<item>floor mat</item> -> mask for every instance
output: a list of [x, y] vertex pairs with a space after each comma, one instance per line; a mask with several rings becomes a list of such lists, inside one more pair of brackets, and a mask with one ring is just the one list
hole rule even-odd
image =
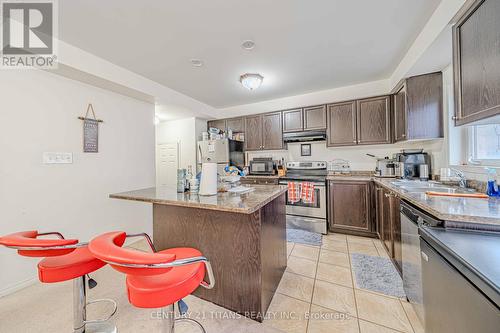
[[352, 261], [352, 267], [358, 287], [364, 289], [375, 291], [386, 295], [398, 297], [405, 297], [402, 280], [399, 274], [390, 259], [386, 258], [366, 255], [364, 254], [354, 253], [351, 255]]
[[289, 242], [300, 243], [310, 245], [321, 246], [322, 244], [322, 234], [317, 233], [299, 229], [288, 228], [286, 229], [287, 237], [287, 241]]

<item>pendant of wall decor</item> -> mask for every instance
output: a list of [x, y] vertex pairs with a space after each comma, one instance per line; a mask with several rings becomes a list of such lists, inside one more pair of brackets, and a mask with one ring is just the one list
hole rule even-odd
[[[89, 103], [84, 117], [79, 117], [77, 118], [83, 121], [83, 153], [98, 153], [98, 145], [99, 123], [103, 122], [103, 120], [97, 119], [92, 105], [93, 104]], [[89, 112], [91, 112], [93, 118], [89, 118]]]

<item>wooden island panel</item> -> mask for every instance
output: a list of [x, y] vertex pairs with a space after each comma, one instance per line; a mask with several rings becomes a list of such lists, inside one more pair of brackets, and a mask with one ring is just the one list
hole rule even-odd
[[215, 287], [210, 290], [200, 287], [195, 291], [194, 295], [256, 320], [262, 321], [287, 265], [286, 246], [286, 226], [285, 195], [281, 194], [258, 210], [250, 214], [159, 204], [153, 204], [153, 233], [155, 247], [159, 250], [175, 247], [191, 247], [199, 249], [211, 262], [216, 282]]

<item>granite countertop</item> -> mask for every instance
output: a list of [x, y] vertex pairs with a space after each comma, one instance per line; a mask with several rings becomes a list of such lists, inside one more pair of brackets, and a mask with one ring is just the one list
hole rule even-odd
[[388, 179], [372, 177], [373, 181], [378, 184], [387, 188], [396, 193], [403, 199], [411, 203], [429, 213], [437, 218], [445, 221], [462, 222], [481, 224], [500, 225], [500, 198], [490, 198], [486, 199], [478, 198], [451, 197], [437, 196], [429, 196], [424, 193], [411, 192], [398, 188], [390, 183], [395, 179]]
[[282, 194], [286, 192], [287, 186], [271, 185], [245, 185], [254, 189], [254, 191], [243, 194], [234, 194], [226, 192], [220, 192], [216, 195], [210, 196], [201, 196], [196, 193], [177, 193], [176, 188], [166, 187], [154, 187], [119, 193], [111, 194], [110, 198], [138, 201], [158, 204], [179, 206], [214, 210], [239, 213], [250, 214], [258, 210]]

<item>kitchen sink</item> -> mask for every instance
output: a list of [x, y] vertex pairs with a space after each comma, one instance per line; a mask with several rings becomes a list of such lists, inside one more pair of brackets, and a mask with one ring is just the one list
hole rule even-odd
[[445, 185], [437, 182], [429, 181], [429, 182], [414, 180], [416, 181], [408, 180], [400, 180], [391, 182], [391, 184], [403, 190], [410, 192], [425, 192], [430, 191], [444, 193], [451, 193], [449, 194], [458, 193], [475, 193], [476, 191], [472, 189], [465, 188], [461, 188]]

